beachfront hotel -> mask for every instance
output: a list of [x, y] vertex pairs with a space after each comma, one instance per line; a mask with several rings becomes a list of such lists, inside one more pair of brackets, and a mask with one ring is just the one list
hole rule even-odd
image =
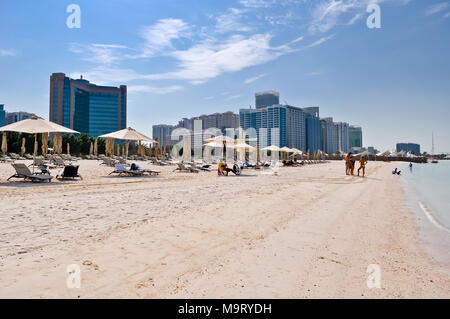
[[420, 145], [415, 143], [397, 143], [396, 146], [396, 152], [410, 152], [416, 154], [420, 154]]
[[53, 73], [50, 78], [50, 106], [49, 113], [50, 121], [89, 135], [93, 137], [126, 128], [127, 124], [127, 88], [124, 84], [119, 87], [103, 86], [96, 85], [82, 78], [78, 79], [72, 79], [68, 77], [63, 73]]

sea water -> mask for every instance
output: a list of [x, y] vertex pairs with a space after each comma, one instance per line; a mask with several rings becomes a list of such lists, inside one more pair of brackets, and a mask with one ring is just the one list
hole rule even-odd
[[420, 227], [422, 242], [432, 258], [439, 262], [445, 263], [450, 266], [450, 161], [440, 161], [436, 164], [431, 163], [423, 164], [419, 164], [413, 163], [412, 168], [405, 166], [401, 167], [402, 172], [400, 178], [408, 199], [408, 205], [414, 212]]

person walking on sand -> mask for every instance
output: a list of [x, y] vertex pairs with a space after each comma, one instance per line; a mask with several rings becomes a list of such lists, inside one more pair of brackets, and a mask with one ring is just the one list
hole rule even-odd
[[351, 154], [353, 153], [350, 153], [349, 160], [349, 173], [352, 175], [354, 175], [355, 163], [355, 157]]
[[362, 177], [365, 177], [365, 165], [366, 165], [368, 161], [365, 156], [361, 156], [359, 161], [360, 163], [360, 167], [358, 169], [358, 176], [360, 176], [360, 170], [362, 169], [363, 174]]
[[351, 152], [349, 153], [345, 156], [346, 175], [348, 175], [350, 174], [350, 157], [352, 154]]

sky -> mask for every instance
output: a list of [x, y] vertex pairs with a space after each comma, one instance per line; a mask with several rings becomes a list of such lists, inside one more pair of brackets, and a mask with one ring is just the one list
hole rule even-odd
[[[0, 104], [4, 104], [7, 111], [28, 111], [48, 119], [49, 107], [49, 76], [56, 71], [74, 78], [82, 77], [99, 85], [128, 85], [128, 125], [151, 136], [153, 124], [177, 124], [181, 118], [228, 111], [239, 112], [240, 108], [254, 107], [254, 92], [270, 90], [280, 91], [280, 102], [300, 107], [319, 106], [321, 116], [363, 127], [363, 146], [374, 146], [381, 151], [393, 150], [397, 142], [420, 142], [423, 151], [431, 152], [431, 136], [434, 131], [435, 152], [450, 152], [450, 1], [412, 0], [233, 0], [226, 1], [196, 0], [87, 0], [45, 0], [41, 1], [2, 0], [0, 6]], [[374, 2], [380, 7], [381, 28], [368, 28], [366, 21], [371, 14], [366, 8]], [[77, 4], [80, 8], [80, 28], [69, 28], [67, 6]]]

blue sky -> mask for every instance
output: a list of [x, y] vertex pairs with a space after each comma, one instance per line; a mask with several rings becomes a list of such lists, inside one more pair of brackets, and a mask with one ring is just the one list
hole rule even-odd
[[[335, 120], [363, 126], [365, 146], [374, 146], [383, 151], [394, 148], [396, 142], [407, 141], [420, 143], [427, 152], [431, 150], [431, 131], [435, 134], [436, 151], [450, 152], [450, 32], [450, 1], [410, 0], [246, 0], [224, 1], [197, 0], [157, 1], [129, 0], [92, 1], [76, 0], [46, 0], [42, 1], [2, 0], [0, 7], [0, 101], [8, 111], [25, 110], [48, 118], [49, 76], [54, 72], [63, 72], [73, 77], [82, 75], [93, 83], [111, 85], [128, 84], [128, 125], [150, 135], [152, 124], [176, 124], [180, 118], [231, 110], [235, 112], [254, 104], [254, 92], [266, 90], [280, 91], [282, 102], [301, 107], [320, 105], [321, 117], [332, 116]], [[381, 29], [369, 29], [366, 24], [368, 3], [377, 3], [381, 9]], [[66, 8], [73, 2], [81, 7], [81, 29], [68, 29]]]

